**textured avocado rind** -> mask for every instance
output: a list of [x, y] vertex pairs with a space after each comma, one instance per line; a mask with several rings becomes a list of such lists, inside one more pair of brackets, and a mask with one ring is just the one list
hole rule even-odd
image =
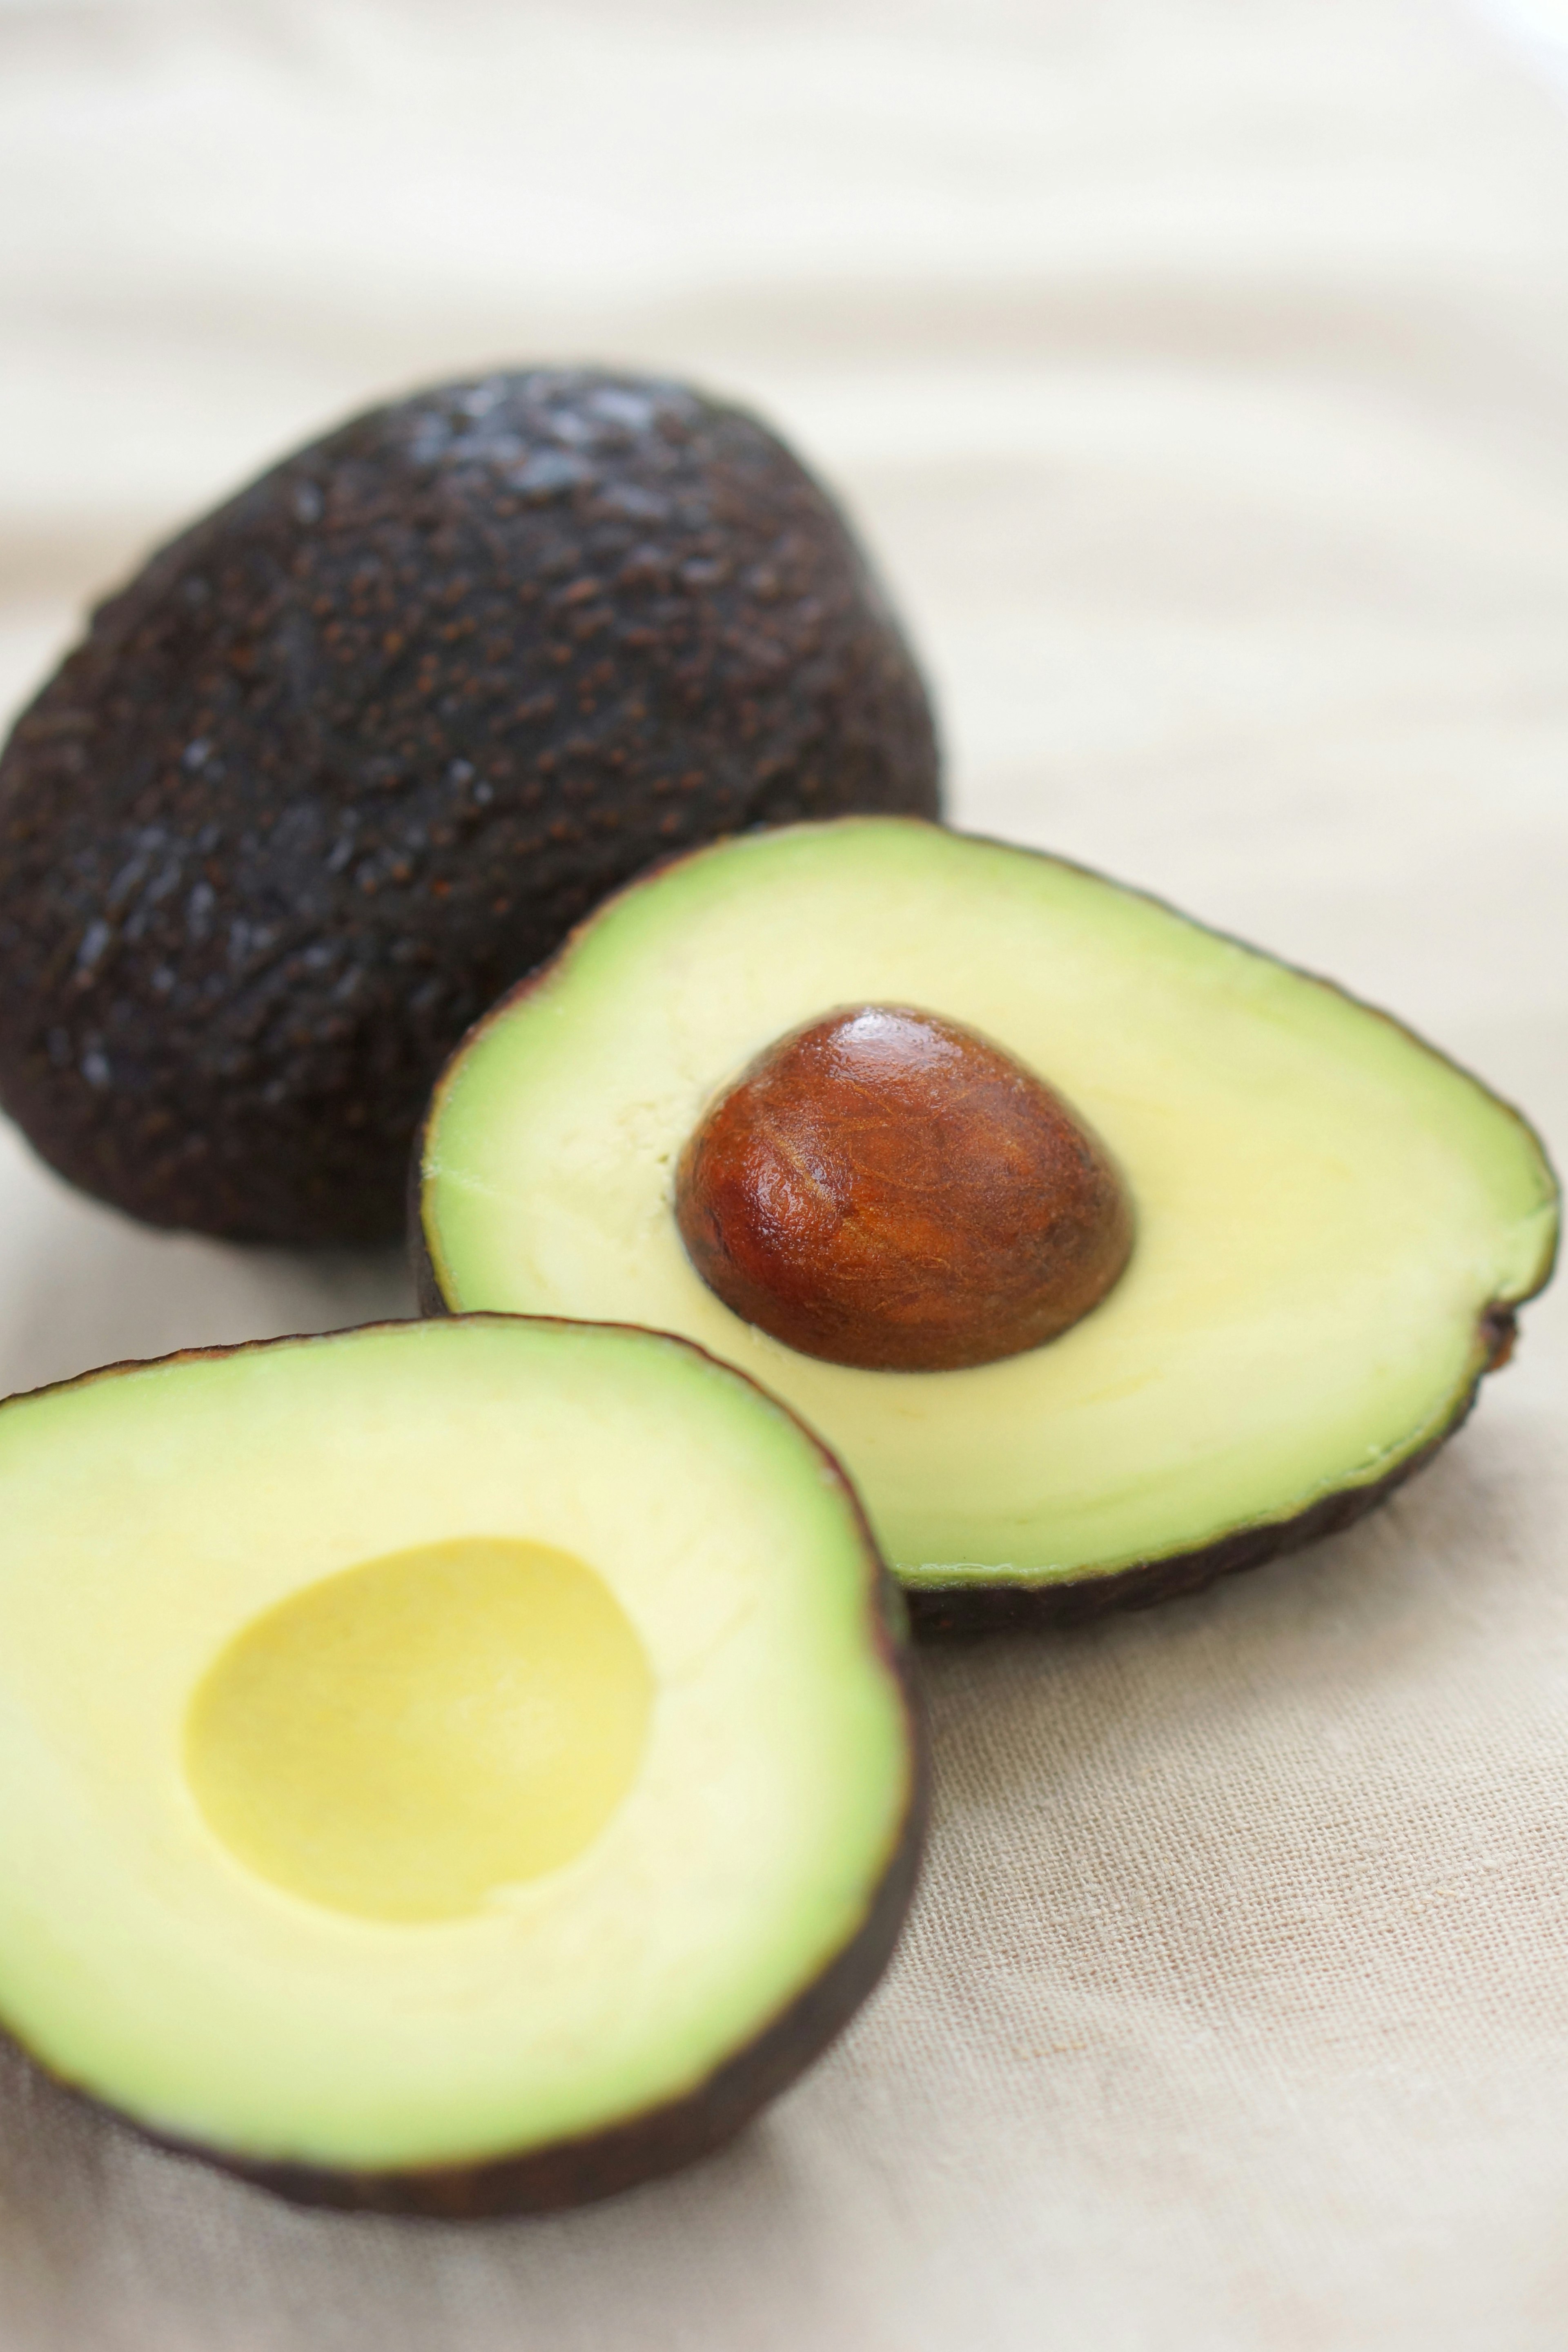
[[89, 633], [18, 722], [0, 766], [0, 1100], [59, 1173], [147, 1222], [258, 1242], [369, 1244], [396, 1236], [407, 1148], [428, 1086], [466, 1028], [602, 897], [658, 856], [742, 828], [853, 810], [938, 814], [938, 759], [931, 713], [910, 652], [841, 515], [785, 447], [754, 419], [674, 383], [586, 370], [534, 370], [440, 387], [363, 415], [286, 460], [161, 551], [94, 615]]
[[[260, 2158], [162, 2131], [153, 2121], [132, 2116], [49, 2065], [0, 2021], [0, 2036], [55, 2087], [112, 2126], [172, 2154], [195, 2158], [301, 2206], [464, 2221], [547, 2211], [605, 2199], [678, 2170], [721, 2148], [827, 2048], [876, 1986], [895, 1950], [918, 1884], [930, 1805], [930, 1745], [912, 1668], [905, 1598], [885, 1565], [857, 1494], [834, 1455], [789, 1408], [769, 1394], [767, 1404], [795, 1424], [852, 1518], [858, 1538], [867, 1644], [890, 1680], [903, 1723], [909, 1766], [903, 1810], [858, 1923], [824, 1968], [744, 2044], [679, 2095], [596, 2131], [513, 2153], [382, 2171]], [[331, 1342], [329, 1334], [180, 1351], [161, 1365], [244, 1354], [255, 1349]], [[146, 1367], [127, 1360], [49, 1386], [62, 1391]], [[482, 1313], [458, 1318], [474, 1324], [521, 1320], [546, 1327], [563, 1318], [498, 1317]], [[727, 1363], [722, 1372], [753, 1391], [758, 1384]], [[671, 1343], [702, 1358], [709, 1353], [688, 1340]]]

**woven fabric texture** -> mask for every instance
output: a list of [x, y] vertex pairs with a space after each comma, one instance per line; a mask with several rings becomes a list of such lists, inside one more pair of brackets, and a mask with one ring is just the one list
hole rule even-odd
[[[601, 0], [511, 10], [496, 0], [6, 5], [0, 28], [0, 700], [17, 703], [89, 599], [153, 541], [291, 441], [398, 385], [510, 358], [596, 355], [693, 373], [763, 407], [848, 497], [914, 626], [940, 697], [959, 820], [1099, 864], [1393, 1007], [1568, 1140], [1568, 117], [1481, 22], [1417, 0]], [[0, 2059], [0, 2348], [17, 2352], [1557, 2352], [1568, 2323], [1568, 1295], [1529, 1311], [1519, 1356], [1437, 1465], [1352, 1534], [1185, 1602], [1078, 1632], [928, 1653], [937, 1808], [924, 1890], [892, 1974], [837, 2050], [733, 2149], [681, 2178], [574, 2216], [467, 2230], [303, 2215], [143, 2145]], [[188, 1343], [345, 1322], [406, 1306], [397, 1266], [242, 1252], [138, 1231], [59, 1188], [0, 1132], [0, 1388]]]

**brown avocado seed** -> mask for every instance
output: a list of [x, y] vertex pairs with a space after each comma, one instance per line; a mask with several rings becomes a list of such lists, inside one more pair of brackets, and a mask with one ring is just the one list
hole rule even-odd
[[963, 1370], [1014, 1356], [1058, 1336], [1089, 1312], [1118, 1279], [1132, 1249], [1133, 1218], [1124, 1184], [1105, 1147], [1057, 1094], [1009, 1054], [969, 1027], [908, 1007], [874, 1005], [837, 1011], [773, 1044], [709, 1111], [683, 1150], [675, 1187], [677, 1221], [689, 1257], [706, 1283], [731, 1311], [800, 1352], [846, 1366], [902, 1371]]

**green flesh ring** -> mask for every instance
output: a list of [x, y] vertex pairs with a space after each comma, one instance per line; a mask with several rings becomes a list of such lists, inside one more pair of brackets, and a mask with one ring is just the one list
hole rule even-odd
[[616, 2189], [717, 2144], [817, 2052], [880, 1971], [910, 1888], [918, 1833], [916, 1750], [886, 1580], [852, 1495], [820, 1445], [771, 1397], [681, 1342], [651, 1333], [485, 1318], [396, 1325], [119, 1368], [0, 1405], [0, 2021], [44, 2067], [157, 2135], [313, 2200], [457, 2212], [560, 2203]]
[[[1547, 1279], [1556, 1242], [1558, 1191], [1540, 1143], [1515, 1111], [1391, 1019], [1140, 894], [1055, 859], [903, 820], [853, 820], [738, 838], [684, 858], [613, 899], [473, 1033], [438, 1087], [422, 1145], [421, 1249], [432, 1303], [632, 1320], [682, 1333], [753, 1374], [823, 1433], [856, 1481], [885, 1553], [928, 1614], [969, 1595], [1110, 1598], [1192, 1581], [1344, 1520], [1409, 1469], [1456, 1423], [1510, 1327], [1510, 1310]], [[1127, 1179], [1138, 1225], [1131, 1264], [1094, 1313], [1033, 1353], [959, 1372], [909, 1374], [848, 1369], [795, 1353], [733, 1316], [701, 1282], [683, 1251], [671, 1206], [672, 1171], [709, 1103], [775, 1040], [837, 1006], [909, 1004], [979, 1030], [1056, 1088], [1106, 1143]]]

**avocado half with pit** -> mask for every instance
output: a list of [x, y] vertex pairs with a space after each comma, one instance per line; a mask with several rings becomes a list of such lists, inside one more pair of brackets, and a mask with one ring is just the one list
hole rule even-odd
[[45, 2068], [152, 2133], [306, 2201], [459, 2215], [557, 2206], [614, 2192], [719, 2146], [821, 2050], [876, 1979], [895, 1941], [915, 1871], [922, 1782], [900, 1648], [901, 1606], [837, 1465], [783, 1405], [680, 1340], [645, 1332], [487, 1318], [397, 1325], [115, 1368], [0, 1405], [0, 2021]]
[[490, 1307], [631, 1319], [683, 1333], [751, 1372], [821, 1432], [847, 1465], [921, 1622], [940, 1626], [1070, 1615], [1186, 1589], [1348, 1523], [1410, 1473], [1464, 1417], [1482, 1374], [1508, 1352], [1515, 1307], [1548, 1278], [1557, 1234], [1558, 1192], [1541, 1144], [1516, 1112], [1393, 1020], [1152, 900], [1059, 860], [904, 820], [852, 820], [724, 842], [676, 862], [612, 900], [471, 1034], [437, 1087], [420, 1149], [417, 1248], [427, 1309]]

